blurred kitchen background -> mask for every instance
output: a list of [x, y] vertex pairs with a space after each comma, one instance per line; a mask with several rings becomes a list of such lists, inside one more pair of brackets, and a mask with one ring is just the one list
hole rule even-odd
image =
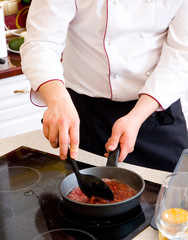
[[[0, 38], [0, 57], [1, 61], [0, 68], [0, 139], [1, 139], [21, 134], [27, 132], [35, 130], [42, 129], [41, 119], [46, 108], [38, 107], [34, 106], [30, 101], [30, 85], [24, 74], [22, 72], [20, 62], [20, 57], [19, 53], [7, 50], [7, 43], [12, 39], [19, 37], [26, 30], [25, 26], [26, 24], [27, 14], [32, 0], [0, 0], [0, 9], [2, 16], [0, 19], [0, 31], [1, 29]], [[182, 100], [183, 108], [187, 122], [188, 127], [188, 91], [185, 96], [180, 100]], [[4, 47], [3, 44], [4, 38], [6, 42]]]

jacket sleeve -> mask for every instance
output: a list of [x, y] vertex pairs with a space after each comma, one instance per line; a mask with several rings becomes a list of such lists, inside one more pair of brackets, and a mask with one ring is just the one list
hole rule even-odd
[[187, 91], [188, 83], [188, 13], [188, 1], [184, 0], [176, 15], [173, 19], [169, 25], [167, 35], [164, 42], [160, 59], [156, 67], [147, 80], [143, 88], [141, 89], [140, 94], [147, 94], [158, 100], [163, 109], [168, 108], [171, 104], [177, 100]]
[[75, 17], [76, 11], [75, 0], [44, 0], [40, 1], [36, 0], [33, 0], [30, 7], [27, 19], [26, 27], [27, 31], [24, 44], [21, 46], [20, 51], [22, 62], [21, 61], [23, 73], [27, 76], [25, 77], [30, 81], [32, 90], [31, 95], [32, 101], [38, 105], [42, 105], [44, 104], [39, 94], [38, 90], [39, 86], [48, 81], [54, 79], [58, 79], [64, 82], [63, 74], [63, 70], [61, 60], [62, 54], [66, 44], [65, 43], [67, 34], [67, 30], [69, 26], [70, 21]]

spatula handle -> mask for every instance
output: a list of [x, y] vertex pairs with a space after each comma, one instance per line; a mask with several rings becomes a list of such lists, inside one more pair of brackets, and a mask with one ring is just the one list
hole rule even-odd
[[69, 161], [74, 171], [74, 172], [79, 180], [80, 180], [81, 176], [77, 165], [75, 160], [71, 158], [70, 153], [70, 149], [68, 148], [67, 158]]

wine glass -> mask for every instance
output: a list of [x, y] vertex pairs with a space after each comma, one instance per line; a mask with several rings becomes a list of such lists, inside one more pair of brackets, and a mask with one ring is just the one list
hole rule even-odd
[[164, 236], [169, 239], [174, 240], [188, 240], [188, 172], [176, 172], [166, 177], [164, 180], [159, 193], [155, 211], [155, 219], [157, 227], [160, 232]]

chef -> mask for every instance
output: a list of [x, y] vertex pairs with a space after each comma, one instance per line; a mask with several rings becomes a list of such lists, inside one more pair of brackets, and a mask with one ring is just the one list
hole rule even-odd
[[31, 84], [31, 101], [38, 106], [47, 106], [43, 119], [43, 134], [54, 148], [59, 147], [61, 159], [66, 159], [69, 144], [72, 158], [77, 158], [79, 148], [101, 155], [108, 156], [108, 152], [115, 150], [119, 142], [121, 148], [119, 160], [142, 166], [171, 171], [173, 170], [183, 149], [188, 148], [188, 140], [187, 129], [180, 101], [180, 97], [187, 91], [188, 71], [188, 0], [71, 0], [32, 0], [27, 19], [25, 43], [21, 46], [22, 70]]

